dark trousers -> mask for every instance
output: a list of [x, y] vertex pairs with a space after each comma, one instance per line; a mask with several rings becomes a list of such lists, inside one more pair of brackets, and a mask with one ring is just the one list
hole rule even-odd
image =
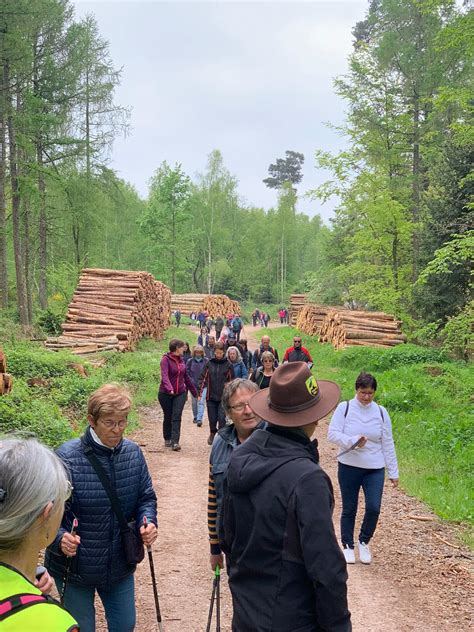
[[365, 513], [359, 536], [359, 541], [368, 544], [375, 531], [380, 512], [384, 484], [385, 468], [373, 469], [360, 468], [338, 463], [338, 478], [342, 499], [341, 530], [341, 538], [343, 546], [349, 545], [352, 549], [354, 545], [354, 528], [358, 505], [359, 491], [362, 486], [365, 499]]
[[210, 430], [211, 433], [214, 434], [226, 424], [225, 413], [220, 401], [208, 399], [207, 402], [207, 408]]
[[163, 436], [165, 440], [171, 440], [172, 443], [179, 443], [180, 435], [182, 413], [186, 399], [187, 392], [186, 391], [178, 395], [175, 395], [159, 392], [158, 399], [163, 411]]
[[216, 341], [218, 341], [221, 336], [222, 331], [222, 327], [221, 329], [217, 329], [217, 327], [215, 331], [216, 333], [216, 337], [215, 335]]

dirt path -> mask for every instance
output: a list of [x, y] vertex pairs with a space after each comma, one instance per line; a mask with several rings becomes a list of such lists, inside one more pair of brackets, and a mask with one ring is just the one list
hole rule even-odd
[[[472, 558], [467, 551], [445, 543], [456, 544], [455, 527], [441, 524], [422, 503], [397, 490], [386, 487], [381, 518], [372, 547], [375, 562], [370, 566], [354, 565], [349, 568], [349, 602], [355, 632], [403, 632], [407, 631], [464, 632], [470, 627], [469, 570]], [[159, 538], [154, 550], [161, 606], [166, 632], [204, 632], [206, 625], [212, 578], [208, 560], [208, 544], [206, 524], [208, 463], [209, 449], [206, 442], [208, 431], [205, 424], [200, 430], [193, 424], [189, 401], [185, 409], [182, 426], [181, 453], [164, 450], [161, 429], [162, 414], [158, 404], [143, 410], [142, 420], [143, 428], [133, 437], [142, 447], [147, 459], [159, 499]], [[136, 575], [138, 623], [136, 628], [139, 632], [157, 629], [152, 591], [147, 561], [140, 565]], [[335, 483], [336, 502], [335, 523], [338, 531], [340, 504], [337, 486], [335, 448], [325, 442], [328, 420], [324, 420], [317, 429], [322, 465]], [[230, 632], [231, 598], [223, 579], [222, 632]], [[258, 328], [246, 327], [246, 334], [253, 348], [263, 332]], [[429, 521], [412, 520], [410, 516], [431, 516]]]

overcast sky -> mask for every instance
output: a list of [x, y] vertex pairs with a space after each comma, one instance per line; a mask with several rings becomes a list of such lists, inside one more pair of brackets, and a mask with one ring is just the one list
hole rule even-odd
[[[305, 154], [304, 178], [299, 187], [300, 194], [315, 187], [328, 176], [315, 168], [314, 153], [317, 148], [334, 151], [342, 147], [344, 141], [323, 123], [341, 123], [344, 115], [344, 104], [334, 93], [332, 79], [346, 72], [352, 41], [351, 31], [356, 21], [364, 18], [368, 1], [290, 2], [269, 1], [231, 2], [224, 0], [214, 2], [113, 0], [75, 1], [76, 16], [94, 13], [102, 36], [109, 41], [115, 67], [124, 67], [115, 102], [132, 107], [131, 132], [127, 138], [115, 140], [111, 166], [121, 177], [132, 183], [144, 198], [147, 194], [149, 178], [164, 159], [173, 166], [177, 161], [191, 177], [204, 170], [208, 154], [216, 148], [222, 152], [226, 166], [239, 181], [239, 193], [247, 204], [269, 208], [276, 203], [276, 192], [266, 188], [262, 181], [268, 174], [268, 166], [289, 149]], [[335, 203], [321, 206], [320, 202], [300, 199], [298, 209], [312, 215], [319, 213], [327, 220]]]

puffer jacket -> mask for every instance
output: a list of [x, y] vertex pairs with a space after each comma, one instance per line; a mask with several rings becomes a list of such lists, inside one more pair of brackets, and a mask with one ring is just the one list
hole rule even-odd
[[118, 520], [111, 506], [109, 498], [96, 473], [83, 451], [82, 441], [92, 449], [115, 488], [123, 512], [128, 522], [135, 518], [138, 530], [146, 515], [147, 521], [157, 524], [157, 500], [144, 456], [138, 445], [124, 438], [115, 449], [110, 449], [95, 442], [89, 428], [81, 439], [74, 439], [65, 443], [58, 449], [57, 454], [66, 466], [69, 472], [73, 489], [72, 499], [66, 506], [61, 525], [55, 540], [47, 549], [45, 564], [52, 577], [63, 578], [66, 558], [60, 550], [60, 541], [66, 531], [70, 531], [75, 517], [78, 521], [78, 534], [82, 540], [77, 553], [72, 559], [69, 580], [72, 584], [105, 587], [121, 581], [135, 571], [136, 566], [127, 564], [124, 556]]

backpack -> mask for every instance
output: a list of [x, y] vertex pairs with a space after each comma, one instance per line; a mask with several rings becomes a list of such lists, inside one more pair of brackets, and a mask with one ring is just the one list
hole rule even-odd
[[[344, 419], [346, 418], [349, 410], [349, 406], [350, 402], [349, 400], [346, 402], [346, 406], [344, 414]], [[385, 421], [382, 408], [381, 407], [379, 404], [377, 404], [379, 408], [382, 421], [382, 425], [383, 424], [385, 423]]]
[[231, 323], [232, 328], [234, 332], [238, 332], [241, 330], [242, 326], [242, 322], [240, 318], [234, 318]]

